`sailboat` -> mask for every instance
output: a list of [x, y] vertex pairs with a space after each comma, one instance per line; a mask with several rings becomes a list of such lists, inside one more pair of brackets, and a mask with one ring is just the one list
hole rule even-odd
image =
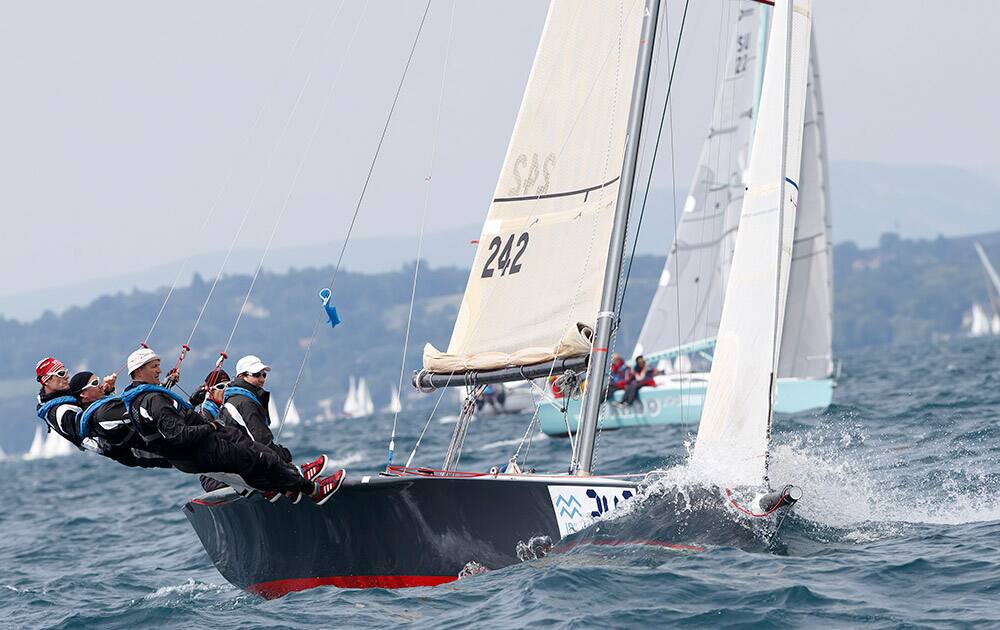
[[28, 451], [23, 457], [26, 460], [40, 459], [44, 457], [45, 444], [47, 435], [46, 429], [42, 426], [38, 424], [33, 439]]
[[361, 411], [358, 397], [358, 386], [355, 377], [351, 375], [349, 382], [348, 392], [342, 408], [343, 415], [349, 418], [357, 417], [361, 415]]
[[368, 387], [365, 378], [361, 377], [358, 382], [357, 393], [358, 410], [357, 417], [366, 417], [374, 414], [374, 404]]
[[[712, 121], [670, 251], [632, 356], [642, 355], [659, 370], [655, 387], [644, 387], [636, 404], [609, 406], [602, 427], [608, 429], [698, 421], [704, 401], [739, 227], [751, 147], [758, 120], [770, 9], [756, 3], [740, 3], [731, 32], [728, 57], [737, 61], [728, 65], [718, 87]], [[830, 406], [834, 387], [832, 351], [832, 226], [828, 195], [825, 140], [818, 63], [814, 47], [811, 55], [802, 151], [803, 188], [800, 194], [777, 387], [776, 412], [791, 414]], [[579, 401], [547, 398], [538, 402], [541, 431], [562, 437], [577, 429]], [[620, 402], [623, 392], [616, 392], [611, 399]]]
[[[593, 475], [594, 452], [613, 325], [619, 311], [618, 288], [660, 8], [659, 0], [588, 3], [558, 0], [552, 2], [448, 350], [424, 346], [424, 369], [413, 377], [419, 391], [460, 385], [472, 387], [442, 466], [437, 469], [389, 464], [382, 475], [350, 478], [324, 506], [269, 502], [256, 493], [245, 498], [226, 488], [191, 500], [184, 512], [222, 576], [239, 587], [269, 597], [317, 586], [364, 587], [428, 586], [453, 581], [473, 567], [494, 569], [514, 564], [628, 503], [639, 492], [635, 475]], [[748, 285], [724, 306], [710, 389], [695, 451], [700, 466], [720, 472], [719, 480], [763, 491], [757, 504], [774, 520], [785, 515], [799, 494], [792, 488], [767, 493], [767, 456], [773, 387], [794, 220], [796, 192], [811, 8], [809, 0], [795, 0], [795, 10], [778, 0], [766, 74], [759, 134], [751, 162], [747, 197], [731, 276]], [[504, 470], [465, 472], [458, 468], [476, 394], [486, 385], [570, 373], [588, 377], [581, 423], [567, 473], [522, 472], [514, 458]], [[722, 467], [731, 461], [746, 464], [726, 478]], [[754, 439], [734, 452], [725, 452], [733, 439]], [[723, 512], [726, 503], [718, 492], [708, 492]]]
[[274, 395], [269, 396], [267, 410], [268, 416], [272, 424], [277, 422], [281, 417]]
[[390, 401], [384, 409], [384, 413], [394, 414], [403, 411], [398, 389], [393, 385], [391, 389]]
[[978, 255], [983, 268], [991, 310], [991, 314], [987, 315], [985, 309], [977, 303], [973, 305], [970, 332], [970, 336], [996, 335], [1000, 334], [1000, 277], [997, 273], [980, 242], [975, 242], [974, 246]]
[[294, 402], [294, 399], [290, 399], [287, 408], [284, 419], [284, 426], [296, 426], [301, 424], [301, 417]]

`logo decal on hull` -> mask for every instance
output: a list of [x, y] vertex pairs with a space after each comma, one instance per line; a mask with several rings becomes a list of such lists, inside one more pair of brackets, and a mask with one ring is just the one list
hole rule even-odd
[[591, 520], [617, 508], [626, 501], [634, 496], [634, 489], [629, 487], [548, 486], [548, 488], [561, 537], [580, 530], [590, 524]]

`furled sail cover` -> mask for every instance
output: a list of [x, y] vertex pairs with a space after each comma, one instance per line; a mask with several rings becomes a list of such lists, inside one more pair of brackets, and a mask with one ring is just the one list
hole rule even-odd
[[765, 9], [756, 3], [737, 4], [725, 66], [717, 93], [710, 129], [703, 146], [696, 172], [677, 227], [676, 236], [640, 334], [635, 354], [654, 354], [715, 337], [718, 330], [727, 279], [744, 193], [744, 174], [748, 165], [755, 118], [755, 69], [757, 65], [760, 13]]
[[[692, 463], [707, 475], [725, 484], [758, 486], [766, 481], [771, 413], [771, 395], [785, 307], [797, 201], [810, 44], [811, 0], [794, 0], [794, 4], [780, 0], [775, 4], [758, 120], [750, 162], [747, 185], [709, 383], [698, 432]], [[786, 19], [789, 9], [792, 13], [791, 48], [788, 55], [788, 86], [786, 107], [784, 84], [786, 69]], [[783, 121], [787, 115], [787, 137], [782, 148]], [[785, 170], [781, 170], [782, 152], [785, 156]]]
[[800, 183], [793, 250], [778, 372], [779, 377], [821, 379], [830, 377], [833, 372], [832, 346], [833, 326], [832, 263], [832, 239], [827, 178], [825, 136], [817, 57], [813, 43], [806, 100]]
[[624, 150], [644, 6], [642, 0], [590, 2], [555, 0], [551, 5], [496, 190], [481, 234], [476, 255], [447, 353], [426, 344], [424, 351], [424, 367], [432, 372], [447, 373], [525, 365], [590, 352], [589, 328], [597, 315]]

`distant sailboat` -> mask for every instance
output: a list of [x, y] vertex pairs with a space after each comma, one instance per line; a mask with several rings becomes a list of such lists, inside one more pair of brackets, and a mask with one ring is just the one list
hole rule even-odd
[[284, 418], [284, 425], [289, 426], [296, 426], [301, 424], [301, 418], [299, 412], [298, 412], [293, 399], [291, 399], [288, 404], [288, 408]]
[[343, 415], [350, 418], [357, 418], [369, 416], [374, 413], [374, 405], [364, 377], [357, 380], [352, 376], [350, 377], [348, 393], [343, 408]]
[[394, 386], [392, 386], [390, 400], [389, 404], [384, 409], [385, 412], [394, 414], [402, 411], [402, 407], [398, 389]]
[[32, 443], [28, 451], [24, 456], [25, 460], [40, 459], [44, 457], [44, 450], [46, 439], [46, 429], [39, 425], [36, 429]]
[[268, 407], [268, 416], [273, 424], [277, 424], [281, 417], [275, 398], [272, 394], [269, 398]]
[[357, 394], [359, 409], [359, 416], [364, 417], [372, 415], [375, 409], [369, 388], [367, 386], [365, 378], [361, 377], [358, 383], [358, 390]]
[[970, 336], [996, 335], [1000, 334], [1000, 277], [997, 273], [983, 248], [979, 242], [975, 242], [974, 246], [982, 264], [987, 287], [987, 293], [992, 312], [987, 314], [986, 310], [977, 303], [973, 305], [971, 316]]

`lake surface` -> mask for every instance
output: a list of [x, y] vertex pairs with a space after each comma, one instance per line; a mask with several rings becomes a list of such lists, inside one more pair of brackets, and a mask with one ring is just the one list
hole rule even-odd
[[[363, 590], [314, 589], [268, 602], [230, 586], [213, 567], [179, 508], [199, 490], [196, 478], [172, 471], [132, 470], [87, 453], [40, 461], [0, 460], [4, 505], [0, 513], [0, 626], [77, 628], [196, 627], [371, 627], [677, 626], [942, 627], [1000, 624], [1000, 343], [992, 339], [959, 341], [926, 347], [867, 351], [846, 355], [835, 406], [823, 413], [777, 418], [772, 464], [773, 483], [795, 482], [806, 494], [781, 529], [779, 544], [769, 551], [710, 544], [704, 553], [677, 552], [645, 546], [586, 546], [434, 588]], [[324, 451], [354, 476], [383, 466], [391, 416], [288, 428], [280, 438], [302, 461]], [[646, 428], [601, 434], [597, 456], [599, 472], [682, 471], [695, 425]], [[486, 416], [473, 423], [461, 468], [484, 471], [510, 458], [531, 416]], [[450, 396], [433, 419], [416, 462], [439, 465], [453, 425], [438, 422], [458, 409]], [[528, 462], [540, 470], [564, 470], [569, 457], [567, 441], [534, 436]], [[427, 418], [427, 412], [401, 414], [397, 459], [404, 459]], [[642, 505], [629, 518], [644, 518]]]

